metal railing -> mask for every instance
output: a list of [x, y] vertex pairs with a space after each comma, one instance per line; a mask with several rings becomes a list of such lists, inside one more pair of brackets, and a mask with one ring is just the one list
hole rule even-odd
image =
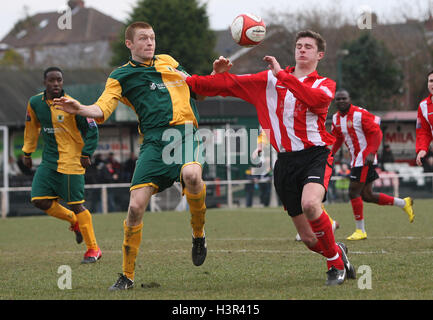
[[[220, 202], [221, 206], [229, 208], [235, 208], [233, 194], [244, 188], [241, 187], [253, 182], [250, 180], [226, 180], [218, 181], [214, 180], [205, 182], [207, 186], [222, 187], [226, 186], [221, 197], [225, 202]], [[101, 213], [106, 214], [109, 212], [108, 199], [109, 195], [108, 190], [112, 188], [127, 188], [129, 191], [130, 183], [117, 183], [113, 184], [87, 184], [84, 189], [101, 189], [100, 199], [101, 203]], [[17, 192], [31, 192], [31, 186], [26, 187], [4, 187], [0, 188], [1, 198], [1, 206], [2, 210], [1, 217], [6, 218], [8, 214], [9, 203], [10, 197], [10, 193]], [[416, 183], [425, 178], [432, 178], [431, 187], [430, 191], [433, 197], [433, 173], [420, 173], [416, 175], [406, 173], [402, 174], [386, 172], [386, 176], [381, 177], [381, 179], [399, 179], [411, 180]], [[185, 199], [182, 195], [182, 189], [180, 183], [175, 183], [172, 188], [178, 192], [179, 196], [175, 201], [177, 202], [173, 209], [179, 211], [186, 210], [187, 204]], [[161, 199], [159, 193], [151, 197], [150, 204], [150, 211], [161, 211], [159, 202]], [[270, 207], [274, 207], [278, 206], [278, 201], [276, 193], [272, 183], [270, 199]], [[398, 196], [401, 183], [396, 183], [390, 182], [393, 189], [394, 196]], [[269, 179], [262, 179], [254, 181], [256, 183], [269, 183]], [[342, 177], [336, 176], [332, 176], [331, 181], [342, 179]]]

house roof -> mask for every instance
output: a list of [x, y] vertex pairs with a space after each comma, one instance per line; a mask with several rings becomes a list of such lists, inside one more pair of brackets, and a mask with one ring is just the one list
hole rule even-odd
[[72, 10], [71, 23], [71, 29], [60, 29], [57, 21], [66, 22], [61, 18], [64, 13], [53, 12], [41, 13], [37, 14], [19, 22], [15, 26], [0, 42], [16, 48], [69, 43], [79, 43], [106, 40], [110, 41], [117, 38], [123, 26], [121, 22], [92, 8], [82, 7], [77, 7]]

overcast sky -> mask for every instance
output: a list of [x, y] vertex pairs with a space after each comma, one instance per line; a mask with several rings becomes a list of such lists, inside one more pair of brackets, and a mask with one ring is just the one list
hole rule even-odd
[[[433, 0], [313, 0], [305, 0], [299, 5], [300, 1], [288, 0], [198, 0], [202, 3], [207, 2], [208, 14], [210, 21], [210, 27], [215, 30], [219, 30], [228, 28], [234, 17], [240, 13], [252, 13], [264, 17], [268, 11], [295, 11], [312, 7], [325, 10], [330, 4], [337, 2], [342, 7], [349, 18], [353, 16], [355, 21], [361, 7], [368, 6], [377, 13], [380, 19], [388, 21], [401, 17], [403, 12], [413, 18], [420, 18], [422, 13], [423, 17], [430, 7], [433, 7]], [[26, 11], [31, 15], [43, 12], [57, 11], [65, 7], [67, 0], [2, 0], [0, 15], [0, 39], [4, 37], [18, 20], [24, 17]], [[138, 0], [85, 0], [85, 5], [96, 9], [121, 21], [125, 21], [134, 6]]]

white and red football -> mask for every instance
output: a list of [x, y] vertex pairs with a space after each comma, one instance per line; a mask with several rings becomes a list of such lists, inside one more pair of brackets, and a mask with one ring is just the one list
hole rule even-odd
[[235, 42], [241, 46], [247, 47], [251, 47], [257, 45], [264, 40], [266, 33], [266, 27], [264, 22], [261, 17], [251, 14], [245, 13], [247, 14], [241, 14], [236, 17], [232, 23], [230, 28], [232, 36]]

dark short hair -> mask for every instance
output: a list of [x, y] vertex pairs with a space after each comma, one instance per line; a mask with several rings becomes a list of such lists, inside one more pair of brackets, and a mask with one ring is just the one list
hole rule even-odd
[[57, 71], [61, 73], [63, 76], [63, 73], [61, 69], [57, 67], [51, 67], [47, 68], [44, 72], [44, 81], [46, 78], [48, 73], [53, 71]]
[[135, 34], [135, 30], [138, 29], [153, 29], [151, 25], [149, 23], [141, 21], [137, 21], [139, 22], [134, 22], [132, 23], [126, 28], [125, 33], [125, 40], [128, 40], [133, 41], [134, 36]]
[[339, 88], [341, 89], [336, 89], [338, 90], [334, 93], [336, 94], [341, 92], [345, 92], [349, 95], [347, 96], [350, 96], [350, 94], [348, 90], [343, 88]]
[[427, 75], [428, 78], [432, 73], [433, 75], [433, 70], [431, 70]]
[[295, 41], [295, 45], [300, 38], [306, 38], [306, 37], [315, 39], [318, 49], [319, 52], [325, 52], [326, 50], [326, 42], [324, 38], [318, 33], [311, 30], [305, 30], [298, 32], [296, 35]]

